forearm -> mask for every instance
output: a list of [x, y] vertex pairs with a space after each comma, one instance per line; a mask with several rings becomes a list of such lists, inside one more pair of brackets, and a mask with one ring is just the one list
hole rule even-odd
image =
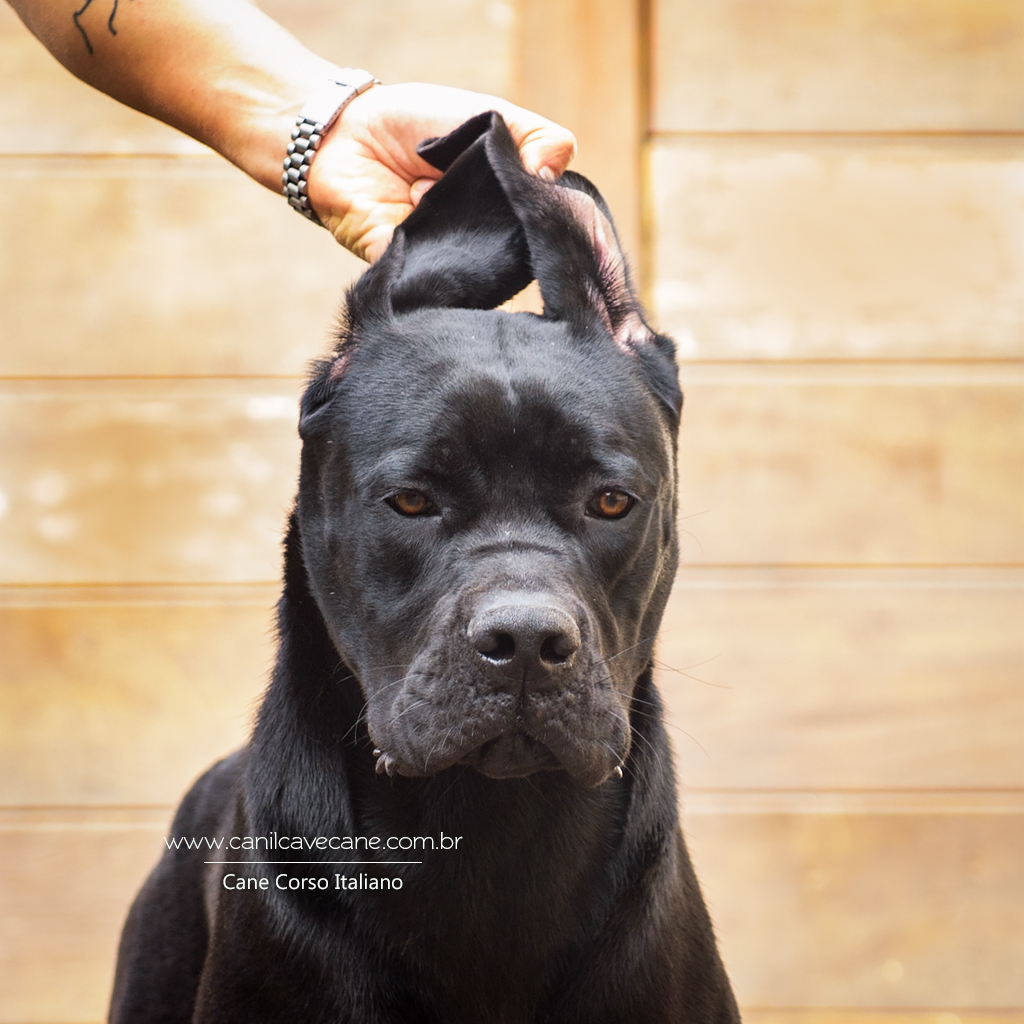
[[298, 111], [314, 86], [327, 76], [333, 66], [309, 51], [283, 28], [245, 0], [117, 0], [61, 0], [9, 0], [27, 26], [67, 69], [84, 81], [120, 101], [169, 124], [213, 148], [267, 187], [278, 190], [284, 151]]
[[[214, 149], [268, 188], [280, 192], [282, 164], [298, 113], [315, 88], [338, 70], [314, 54], [247, 0], [9, 0], [29, 28], [68, 70], [106, 94], [179, 129]], [[385, 249], [395, 228], [409, 213], [440, 173], [417, 154], [417, 145], [425, 138], [444, 135], [475, 114], [494, 109], [503, 115], [528, 172], [554, 178], [562, 173], [574, 154], [575, 142], [570, 131], [499, 98], [445, 87], [407, 83], [370, 89], [351, 102], [324, 137], [308, 175], [308, 196], [318, 217], [339, 242], [366, 259], [376, 259]]]

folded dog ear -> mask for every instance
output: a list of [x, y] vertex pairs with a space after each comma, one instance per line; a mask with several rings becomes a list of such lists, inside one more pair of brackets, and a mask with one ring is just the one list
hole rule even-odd
[[419, 152], [437, 168], [446, 172], [430, 189], [410, 216], [398, 227], [387, 251], [363, 276], [350, 294], [350, 307], [372, 309], [384, 302], [395, 314], [419, 308], [444, 307], [490, 309], [506, 301], [527, 286], [533, 278], [525, 236], [501, 183], [492, 170], [487, 141], [497, 114], [485, 113], [470, 119], [449, 135], [420, 145]]
[[418, 152], [444, 173], [395, 233], [394, 241], [380, 261], [366, 273], [352, 294], [359, 305], [374, 305], [385, 300], [396, 313], [427, 307], [493, 308], [515, 295], [536, 277], [540, 285], [547, 318], [577, 322], [592, 319], [595, 313], [622, 349], [632, 350], [650, 340], [653, 334], [643, 321], [608, 209], [595, 187], [582, 176], [568, 171], [557, 183], [546, 182], [525, 172], [512, 137], [499, 113], [490, 112], [475, 116], [447, 136], [422, 143]]
[[[397, 314], [421, 308], [493, 308], [514, 296], [536, 278], [543, 298], [545, 318], [568, 322], [582, 337], [603, 328], [621, 350], [641, 360], [653, 390], [676, 417], [681, 406], [672, 340], [655, 333], [645, 322], [607, 206], [595, 187], [583, 176], [567, 171], [557, 183], [545, 181], [525, 171], [516, 146], [500, 114], [489, 112], [475, 116], [447, 136], [421, 144], [418, 152], [444, 174], [395, 232], [392, 243], [378, 262], [368, 269], [349, 293], [348, 326], [353, 334], [366, 319]], [[344, 363], [335, 361], [334, 379], [344, 373]]]

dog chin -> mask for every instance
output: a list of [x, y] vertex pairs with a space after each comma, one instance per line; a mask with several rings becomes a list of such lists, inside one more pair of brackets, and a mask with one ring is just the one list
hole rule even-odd
[[558, 770], [563, 767], [547, 746], [523, 732], [517, 731], [500, 735], [488, 741], [465, 757], [459, 763], [471, 766], [490, 778], [497, 779], [523, 778], [540, 771]]

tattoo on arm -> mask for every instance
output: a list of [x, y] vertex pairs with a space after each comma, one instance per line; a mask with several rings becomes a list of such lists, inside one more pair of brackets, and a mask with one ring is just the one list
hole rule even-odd
[[[81, 34], [89, 55], [93, 55], [94, 49], [86, 31], [79, 20], [91, 5], [94, 0], [85, 0], [83, 6], [72, 14], [74, 25]], [[117, 31], [114, 25], [114, 21], [118, 10], [119, 0], [114, 0], [110, 14], [107, 20], [107, 26], [111, 35], [116, 35]]]

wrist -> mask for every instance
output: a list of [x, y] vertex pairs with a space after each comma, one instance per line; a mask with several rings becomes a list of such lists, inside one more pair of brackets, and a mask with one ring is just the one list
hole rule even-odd
[[327, 79], [319, 83], [309, 96], [298, 114], [284, 161], [281, 181], [283, 194], [292, 208], [317, 224], [322, 224], [308, 194], [310, 170], [322, 142], [352, 101], [378, 83], [372, 74], [361, 69], [340, 68]]
[[202, 131], [189, 131], [268, 189], [280, 193], [282, 166], [298, 115], [309, 96], [318, 86], [339, 70], [336, 66], [309, 54], [310, 59], [291, 64], [287, 74], [270, 75], [265, 70], [256, 68], [234, 69], [209, 91], [216, 99], [211, 104], [210, 115]]
[[236, 108], [231, 123], [227, 125], [216, 150], [265, 187], [280, 194], [282, 169], [298, 116], [307, 98], [319, 84], [327, 80], [335, 69], [326, 63], [255, 97], [251, 96]]

